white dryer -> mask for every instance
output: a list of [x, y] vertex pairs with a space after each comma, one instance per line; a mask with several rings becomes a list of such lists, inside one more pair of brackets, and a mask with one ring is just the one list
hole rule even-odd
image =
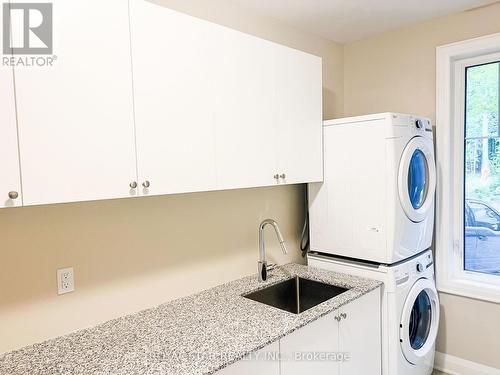
[[384, 283], [381, 299], [382, 335], [382, 375], [430, 375], [433, 370], [435, 343], [439, 322], [439, 302], [434, 279], [433, 259], [431, 251], [427, 251], [412, 258], [391, 266], [352, 261], [314, 253], [308, 253], [308, 265], [315, 267], [379, 280]]
[[432, 126], [429, 119], [416, 116], [392, 113], [371, 115], [324, 121], [324, 182], [309, 184], [308, 189], [311, 250], [315, 251], [386, 264], [392, 264], [424, 251], [431, 246], [434, 221], [434, 200], [436, 181]]

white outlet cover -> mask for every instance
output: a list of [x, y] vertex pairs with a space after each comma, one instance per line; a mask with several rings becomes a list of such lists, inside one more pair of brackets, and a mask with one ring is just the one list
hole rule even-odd
[[57, 271], [57, 277], [58, 293], [59, 295], [71, 292], [75, 290], [74, 281], [74, 272], [72, 267], [67, 268], [59, 269]]

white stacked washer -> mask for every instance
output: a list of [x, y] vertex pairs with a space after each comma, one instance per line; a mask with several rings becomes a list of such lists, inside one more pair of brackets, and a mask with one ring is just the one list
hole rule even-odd
[[432, 373], [435, 340], [439, 321], [439, 303], [434, 281], [431, 247], [434, 222], [434, 200], [436, 181], [432, 127], [429, 119], [417, 116], [393, 113], [371, 115], [324, 121], [324, 182], [312, 184], [308, 186], [310, 239], [309, 265], [381, 280], [384, 284], [382, 299], [383, 356], [382, 371], [384, 375], [428, 375]]
[[427, 375], [432, 373], [433, 369], [435, 340], [437, 334], [439, 319], [439, 301], [434, 281], [433, 260], [431, 252], [427, 251], [406, 261], [390, 266], [376, 265], [353, 261], [347, 262], [343, 259], [311, 253], [308, 256], [308, 265], [315, 267], [376, 279], [384, 282], [382, 297], [382, 364], [383, 374], [400, 375]]
[[416, 116], [390, 113], [324, 121], [324, 183], [309, 184], [309, 208], [311, 249], [336, 255], [388, 264], [400, 261], [428, 249], [431, 245], [434, 221], [434, 196], [436, 180], [432, 126], [428, 119]]

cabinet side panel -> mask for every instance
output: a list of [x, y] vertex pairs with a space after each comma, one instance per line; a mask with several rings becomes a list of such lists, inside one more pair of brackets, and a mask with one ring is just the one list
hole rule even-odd
[[385, 200], [385, 139], [383, 135], [384, 122], [380, 121], [329, 126], [324, 128], [324, 183], [310, 185], [309, 204], [311, 223], [311, 250], [364, 259], [384, 262], [386, 245], [385, 218], [384, 204]]

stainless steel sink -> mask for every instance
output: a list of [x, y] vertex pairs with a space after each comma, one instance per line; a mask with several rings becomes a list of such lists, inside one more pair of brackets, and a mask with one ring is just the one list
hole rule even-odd
[[348, 289], [319, 282], [299, 277], [296, 277], [245, 295], [243, 297], [259, 302], [293, 313], [298, 314], [347, 291]]

